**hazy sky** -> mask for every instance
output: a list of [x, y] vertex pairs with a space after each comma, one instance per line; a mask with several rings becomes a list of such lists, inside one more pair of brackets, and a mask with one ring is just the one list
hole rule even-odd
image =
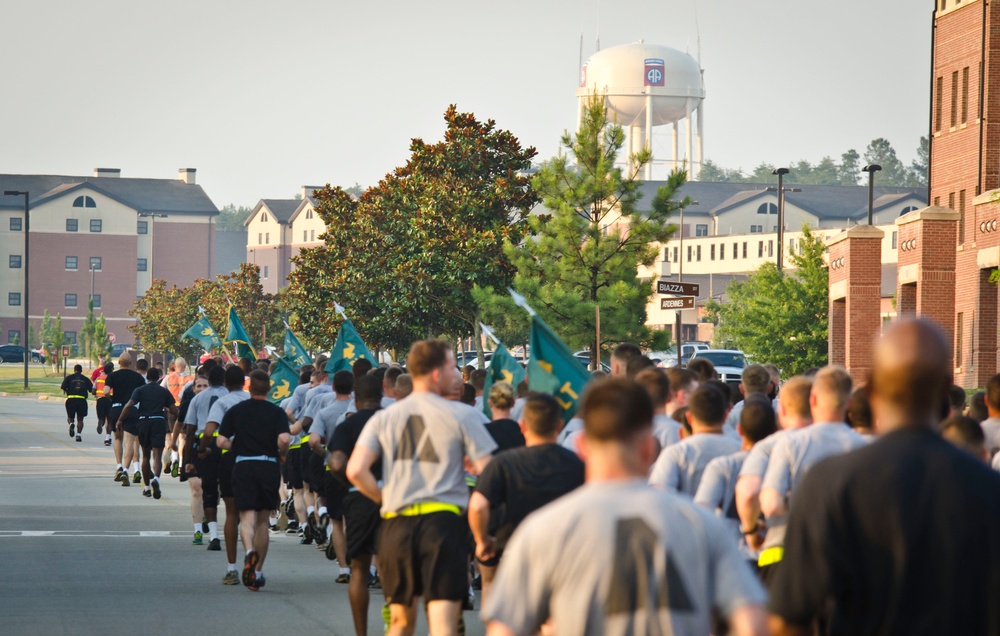
[[174, 178], [179, 167], [197, 167], [197, 178], [219, 208], [230, 202], [251, 207], [259, 198], [292, 198], [302, 184], [371, 184], [407, 158], [410, 137], [438, 141], [443, 131], [442, 113], [450, 103], [496, 121], [547, 158], [556, 152], [561, 132], [575, 125], [580, 35], [584, 36], [584, 59], [594, 52], [598, 32], [602, 48], [641, 39], [696, 53], [699, 30], [706, 87], [705, 156], [724, 166], [750, 169], [762, 161], [780, 163], [839, 155], [852, 146], [861, 153], [872, 138], [886, 136], [908, 164], [928, 124], [931, 1], [911, 0], [543, 0], [469, 1], [213, 0], [149, 2], [130, 0], [36, 0], [4, 3], [1, 48], [0, 172], [89, 175], [95, 166], [121, 168], [123, 176]]

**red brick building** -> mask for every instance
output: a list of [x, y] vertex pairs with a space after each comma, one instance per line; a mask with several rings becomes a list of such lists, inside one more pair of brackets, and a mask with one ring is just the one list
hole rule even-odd
[[[30, 267], [29, 320], [37, 330], [46, 309], [53, 317], [59, 314], [69, 343], [76, 342], [93, 293], [96, 314], [104, 313], [109, 329], [123, 343], [133, 342], [127, 326], [136, 321], [126, 313], [150, 285], [154, 277], [179, 286], [190, 285], [196, 278], [213, 277], [214, 218], [219, 210], [195, 181], [195, 169], [180, 169], [178, 179], [122, 178], [118, 169], [96, 169], [93, 177], [45, 175], [0, 175], [0, 191], [27, 191], [29, 195], [30, 235]], [[21, 196], [0, 196], [0, 267], [5, 268], [0, 281], [0, 342], [23, 340], [24, 254], [24, 202]]]

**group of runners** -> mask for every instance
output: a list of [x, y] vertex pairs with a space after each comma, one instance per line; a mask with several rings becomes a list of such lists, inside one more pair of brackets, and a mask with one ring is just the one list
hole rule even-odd
[[[143, 494], [158, 499], [164, 465], [190, 486], [194, 544], [221, 551], [217, 524], [220, 497], [225, 507], [226, 584], [262, 589], [270, 534], [284, 530], [322, 547], [339, 564], [335, 581], [347, 584], [356, 634], [368, 634], [369, 588], [381, 586], [386, 601], [386, 633], [412, 635], [421, 603], [432, 634], [460, 634], [474, 581], [482, 584], [481, 616], [490, 634], [1000, 634], [1000, 503], [1000, 476], [989, 467], [1000, 440], [1000, 375], [989, 385], [983, 418], [969, 418], [951, 379], [950, 349], [940, 330], [927, 321], [901, 320], [877, 344], [871, 376], [859, 387], [842, 367], [830, 366], [782, 381], [774, 367], [751, 364], [736, 387], [720, 382], [709, 364], [660, 370], [634, 345], [622, 344], [612, 353], [610, 377], [595, 377], [582, 395], [575, 419], [564, 423], [561, 406], [552, 396], [498, 382], [484, 395], [481, 372], [462, 377], [450, 345], [433, 339], [415, 342], [403, 366], [373, 366], [364, 359], [328, 377], [323, 357], [302, 368], [299, 387], [278, 406], [267, 401], [271, 384], [265, 363], [205, 361], [190, 378], [181, 360], [163, 377], [123, 356], [92, 383], [79, 370], [64, 383], [71, 437], [82, 431], [86, 392], [103, 391], [106, 416], [98, 421], [113, 437], [119, 484], [143, 483]], [[237, 534], [243, 541], [243, 569], [237, 567]]]

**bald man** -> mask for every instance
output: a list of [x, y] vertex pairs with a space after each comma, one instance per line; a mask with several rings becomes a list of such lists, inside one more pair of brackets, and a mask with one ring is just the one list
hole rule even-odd
[[1000, 533], [1000, 476], [970, 455], [942, 439], [936, 430], [952, 381], [949, 343], [939, 328], [926, 320], [904, 320], [891, 327], [876, 348], [871, 383], [871, 405], [880, 439], [853, 452], [825, 459], [812, 467], [796, 491], [786, 534], [782, 567], [775, 572], [770, 593], [771, 626], [774, 635], [809, 634], [816, 620], [826, 625], [829, 634], [996, 634], [1000, 628]]

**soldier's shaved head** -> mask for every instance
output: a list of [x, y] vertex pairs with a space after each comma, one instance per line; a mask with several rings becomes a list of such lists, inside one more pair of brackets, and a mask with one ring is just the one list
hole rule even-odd
[[947, 339], [941, 329], [931, 322], [921, 319], [909, 319], [898, 322], [889, 329], [876, 347], [870, 389], [872, 407], [879, 432], [884, 433], [906, 426], [917, 427], [921, 426], [934, 427], [940, 420], [952, 383], [952, 371], [950, 367], [950, 351]]

